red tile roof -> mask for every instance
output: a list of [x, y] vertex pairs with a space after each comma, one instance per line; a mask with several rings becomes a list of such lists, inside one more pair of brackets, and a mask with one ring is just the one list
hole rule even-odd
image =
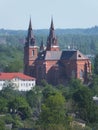
[[0, 80], [10, 80], [14, 78], [19, 78], [23, 80], [35, 80], [35, 78], [33, 77], [28, 76], [22, 73], [0, 73]]

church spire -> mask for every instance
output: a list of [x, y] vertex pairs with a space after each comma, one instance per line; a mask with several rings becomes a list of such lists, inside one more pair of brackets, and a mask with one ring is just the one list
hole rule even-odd
[[31, 19], [30, 17], [29, 26], [29, 30], [32, 30], [32, 26]]
[[50, 27], [53, 31], [54, 29], [53, 18], [51, 18], [51, 27]]
[[40, 52], [44, 51], [45, 47], [44, 46], [43, 39], [42, 39], [40, 47]]
[[35, 78], [36, 73], [34, 65], [35, 63], [36, 58], [37, 60], [38, 52], [38, 48], [35, 44], [35, 39], [33, 33], [31, 21], [31, 17], [30, 19], [28, 29], [28, 33], [26, 39], [25, 45], [24, 48], [24, 73], [30, 76], [34, 76]]
[[30, 18], [28, 30], [28, 35], [27, 36], [25, 45], [32, 46], [36, 45], [35, 44], [35, 39], [33, 33], [32, 27], [31, 18]]
[[56, 49], [52, 49], [57, 46], [58, 47], [57, 39], [55, 35], [54, 29], [53, 18], [51, 18], [51, 22], [49, 35], [47, 39], [47, 50], [54, 50]]
[[51, 18], [51, 21], [50, 32], [49, 36], [52, 38], [57, 38], [55, 36], [54, 29], [53, 18]]

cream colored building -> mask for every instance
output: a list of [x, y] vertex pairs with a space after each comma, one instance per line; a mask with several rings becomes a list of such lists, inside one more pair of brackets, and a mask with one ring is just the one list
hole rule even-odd
[[20, 91], [28, 91], [33, 88], [36, 84], [36, 79], [32, 77], [25, 75], [22, 73], [0, 73], [0, 89], [1, 91], [3, 87], [6, 87], [10, 84], [16, 89]]

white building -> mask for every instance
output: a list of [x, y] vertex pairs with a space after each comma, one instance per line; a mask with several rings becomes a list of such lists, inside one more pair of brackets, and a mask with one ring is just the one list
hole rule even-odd
[[36, 79], [32, 77], [25, 75], [22, 73], [0, 73], [0, 90], [2, 90], [2, 88], [8, 86], [9, 81], [11, 83], [12, 83], [15, 88], [16, 89], [20, 91], [28, 91], [33, 87], [36, 85]]
[[96, 96], [94, 96], [93, 98], [93, 102], [94, 100], [97, 105], [98, 105], [98, 97]]

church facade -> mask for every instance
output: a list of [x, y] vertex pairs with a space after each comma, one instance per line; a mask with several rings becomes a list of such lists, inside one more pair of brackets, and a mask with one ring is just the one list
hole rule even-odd
[[42, 41], [40, 46], [39, 48], [36, 44], [36, 40], [34, 36], [32, 28], [31, 19], [30, 20], [28, 31], [24, 48], [24, 73], [27, 75], [32, 76], [36, 78], [37, 83], [40, 83], [41, 81], [41, 80], [45, 79], [48, 83], [56, 85], [57, 84], [63, 83], [67, 81], [72, 78], [75, 78], [80, 79], [84, 82], [87, 82], [88, 78], [91, 73], [91, 63], [89, 59], [83, 54], [78, 50], [73, 49], [61, 50], [60, 49], [55, 33], [53, 21], [53, 19], [51, 19], [51, 23], [49, 33], [49, 35], [47, 39], [46, 45], [45, 47]]

